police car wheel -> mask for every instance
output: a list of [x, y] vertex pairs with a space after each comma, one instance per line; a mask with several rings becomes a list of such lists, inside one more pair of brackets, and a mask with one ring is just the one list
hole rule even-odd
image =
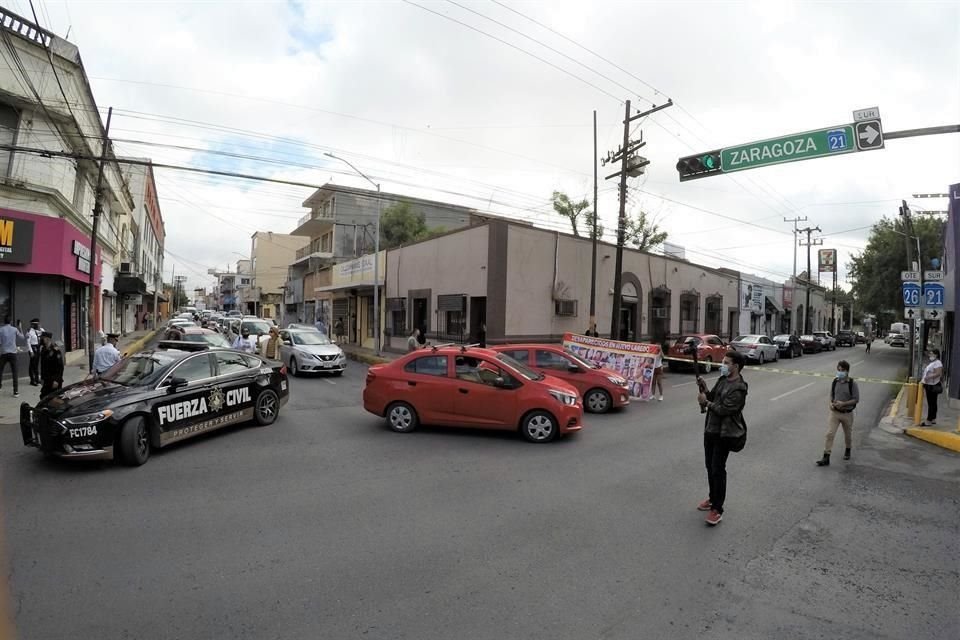
[[126, 466], [139, 466], [144, 464], [150, 456], [150, 444], [149, 429], [146, 421], [141, 415], [128, 420], [123, 424], [120, 435], [120, 459]]
[[279, 400], [277, 394], [271, 389], [264, 389], [257, 398], [255, 409], [255, 418], [257, 423], [262, 426], [266, 426], [271, 424], [276, 420], [279, 410]]

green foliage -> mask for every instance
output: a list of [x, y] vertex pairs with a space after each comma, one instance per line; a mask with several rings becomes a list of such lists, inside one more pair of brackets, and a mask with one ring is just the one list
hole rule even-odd
[[[900, 311], [903, 306], [900, 290], [900, 272], [909, 268], [906, 245], [908, 240], [912, 248], [910, 253], [916, 257], [916, 239], [903, 236], [906, 232], [902, 221], [883, 218], [873, 226], [867, 245], [861, 253], [852, 257], [847, 266], [858, 308], [867, 313], [876, 314], [883, 327], [900, 315]], [[943, 245], [943, 224], [934, 218], [914, 217], [913, 229], [919, 237], [921, 256], [920, 264], [921, 270], [930, 268], [930, 259], [941, 256]]]
[[382, 212], [380, 225], [381, 249], [390, 249], [409, 244], [425, 239], [440, 232], [440, 230], [431, 231], [427, 228], [424, 215], [415, 211], [410, 203], [404, 202], [398, 202], [389, 206]]
[[638, 249], [643, 250], [648, 250], [661, 244], [667, 240], [668, 233], [660, 230], [657, 224], [652, 220], [648, 219], [647, 213], [641, 210], [639, 213], [627, 220], [625, 238], [625, 245], [632, 245]]
[[571, 201], [568, 195], [558, 191], [554, 191], [552, 195], [552, 203], [556, 213], [566, 218], [570, 221], [574, 236], [580, 237], [579, 226], [580, 219], [587, 219], [590, 226], [592, 229], [592, 212], [588, 211], [589, 204], [586, 199], [578, 201]]

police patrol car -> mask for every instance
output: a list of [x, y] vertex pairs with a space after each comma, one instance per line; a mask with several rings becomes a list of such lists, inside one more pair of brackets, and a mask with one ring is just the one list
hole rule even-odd
[[21, 404], [21, 428], [24, 444], [38, 448], [46, 454], [64, 457], [110, 456], [132, 466], [140, 466], [148, 460], [151, 450], [226, 426], [252, 420], [261, 426], [273, 423], [289, 396], [286, 367], [280, 363], [265, 360], [257, 356], [227, 349], [211, 348], [204, 344], [161, 340], [157, 349], [145, 351], [124, 359], [97, 379], [74, 384], [44, 398], [33, 408], [28, 403]]

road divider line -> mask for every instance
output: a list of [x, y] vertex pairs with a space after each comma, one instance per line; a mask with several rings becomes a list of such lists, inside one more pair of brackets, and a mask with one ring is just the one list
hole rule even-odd
[[770, 399], [771, 402], [776, 401], [782, 398], [798, 392], [810, 387], [817, 383], [815, 381], [809, 383], [805, 385], [771, 398]]
[[[793, 370], [774, 368], [767, 365], [750, 365], [744, 367], [744, 371], [772, 373], [813, 377], [831, 379], [835, 378], [835, 372], [825, 373], [810, 371]], [[868, 383], [885, 384], [901, 386], [908, 383], [903, 380], [898, 381], [878, 378], [853, 376], [853, 379], [859, 383]], [[692, 360], [683, 358], [669, 357], [664, 357], [663, 360], [683, 362], [688, 364], [692, 364]], [[712, 368], [715, 369], [719, 368], [718, 363], [712, 363]], [[701, 367], [706, 363], [700, 362]], [[674, 386], [684, 386], [683, 384]]]
[[[688, 382], [672, 385], [673, 389], [674, 388], [686, 386], [696, 384], [696, 380]], [[704, 378], [704, 382], [710, 383], [719, 378], [715, 377], [713, 378]]]
[[328, 384], [335, 386], [336, 384], [337, 383], [333, 381], [326, 378], [324, 378], [324, 382], [325, 382]]

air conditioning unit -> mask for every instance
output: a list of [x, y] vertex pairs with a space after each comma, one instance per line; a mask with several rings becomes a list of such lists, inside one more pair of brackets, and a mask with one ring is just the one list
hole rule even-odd
[[128, 262], [121, 262], [119, 266], [119, 274], [130, 275], [133, 271], [133, 267], [132, 263]]
[[557, 300], [555, 303], [555, 315], [560, 316], [577, 316], [577, 300]]
[[659, 318], [664, 319], [668, 318], [668, 309], [665, 307], [660, 307], [656, 308], [653, 308], [653, 318]]

